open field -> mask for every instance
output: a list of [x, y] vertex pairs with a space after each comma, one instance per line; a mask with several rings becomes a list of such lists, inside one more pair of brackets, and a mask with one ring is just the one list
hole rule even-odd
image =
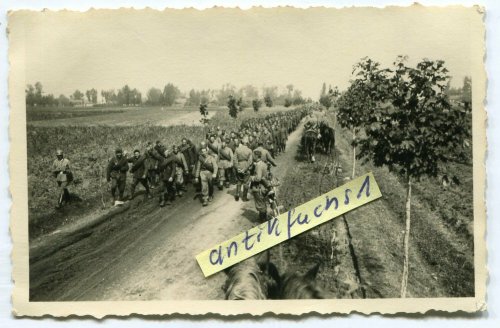
[[[183, 107], [185, 106], [159, 107], [142, 106], [140, 107], [107, 107], [101, 108], [97, 107], [79, 108], [75, 107], [61, 108], [31, 108], [27, 109], [27, 123], [34, 126], [41, 127], [68, 126], [88, 126], [101, 125], [124, 126], [149, 124], [166, 126], [173, 125], [201, 125], [199, 108], [195, 106]], [[288, 110], [288, 108], [276, 106], [271, 108], [262, 107], [259, 114], [255, 114], [252, 108], [246, 108], [241, 114], [242, 119], [270, 112]], [[222, 107], [208, 106], [209, 118], [217, 114], [222, 114], [221, 121], [230, 118], [227, 112], [227, 107]]]
[[[113, 107], [109, 108], [90, 108], [86, 109], [78, 108], [65, 108], [61, 109], [57, 108], [48, 109], [44, 108], [27, 109], [27, 117], [28, 123], [37, 126], [51, 127], [56, 126], [85, 126], [102, 125], [125, 126], [141, 124], [170, 125], [176, 125], [180, 124], [191, 125], [199, 125], [201, 117], [199, 111], [196, 107]], [[208, 108], [212, 116], [214, 111], [220, 110], [220, 108]]]
[[53, 107], [48, 108], [28, 108], [26, 111], [26, 119], [29, 123], [38, 121], [57, 120], [74, 118], [81, 117], [86, 117], [104, 115], [121, 113], [125, 112], [125, 109], [119, 108], [91, 108], [93, 107], [85, 108], [77, 108], [69, 107], [65, 108]]

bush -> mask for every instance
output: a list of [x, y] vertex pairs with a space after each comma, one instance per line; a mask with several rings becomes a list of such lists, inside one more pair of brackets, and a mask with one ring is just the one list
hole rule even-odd
[[244, 107], [243, 106], [243, 102], [241, 98], [238, 98], [238, 99], [231, 95], [230, 97], [229, 95], [228, 103], [227, 105], [229, 109], [229, 113], [232, 118], [236, 118], [238, 114], [238, 112], [242, 111]]
[[255, 99], [252, 101], [252, 105], [255, 112], [257, 112], [260, 108], [262, 104], [262, 101], [259, 99]]
[[322, 95], [319, 100], [320, 104], [324, 106], [327, 110], [328, 109], [332, 106], [332, 100], [330, 96], [328, 95]]
[[273, 102], [272, 98], [268, 95], [267, 94], [264, 98], [264, 100], [266, 107], [271, 107], [273, 106]]

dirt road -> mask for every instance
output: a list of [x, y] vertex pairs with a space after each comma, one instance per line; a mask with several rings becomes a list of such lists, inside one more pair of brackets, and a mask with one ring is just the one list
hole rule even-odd
[[[245, 202], [234, 200], [234, 185], [231, 188], [216, 192], [213, 203], [203, 208], [191, 189], [182, 199], [177, 199], [171, 207], [160, 208], [156, 199], [136, 203], [127, 211], [109, 219], [81, 235], [82, 239], [44, 258], [34, 259], [30, 264], [30, 300], [35, 301], [70, 301], [113, 300], [224, 299], [222, 288], [226, 276], [222, 272], [205, 279], [195, 260], [195, 256], [200, 252], [257, 224], [257, 214], [252, 200]], [[274, 174], [281, 178], [296, 164], [294, 159], [302, 131], [302, 125], [289, 136], [286, 153], [280, 155], [277, 160], [279, 169]]]

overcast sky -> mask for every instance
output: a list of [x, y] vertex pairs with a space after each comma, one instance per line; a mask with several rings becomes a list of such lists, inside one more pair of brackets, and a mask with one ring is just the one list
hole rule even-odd
[[273, 85], [284, 86], [291, 83], [308, 97], [317, 98], [323, 82], [345, 88], [350, 78], [353, 64], [366, 55], [389, 66], [398, 54], [409, 55], [411, 63], [424, 58], [445, 60], [455, 86], [461, 85], [463, 77], [471, 74], [470, 60], [480, 41], [477, 32], [480, 20], [475, 10], [461, 8], [432, 10], [421, 7], [388, 10], [375, 9], [313, 10], [290, 9], [242, 11], [238, 10], [180, 11], [158, 12], [152, 10], [138, 11], [130, 10], [120, 15], [110, 10], [85, 13], [37, 13], [12, 19], [10, 29], [22, 23], [26, 37], [26, 83], [42, 82], [47, 93], [70, 95], [75, 89], [117, 89], [126, 84], [139, 89], [144, 95], [149, 87], [162, 87], [169, 82], [176, 84], [181, 90], [219, 88], [227, 82], [240, 87], [246, 84], [252, 84], [258, 87]]

